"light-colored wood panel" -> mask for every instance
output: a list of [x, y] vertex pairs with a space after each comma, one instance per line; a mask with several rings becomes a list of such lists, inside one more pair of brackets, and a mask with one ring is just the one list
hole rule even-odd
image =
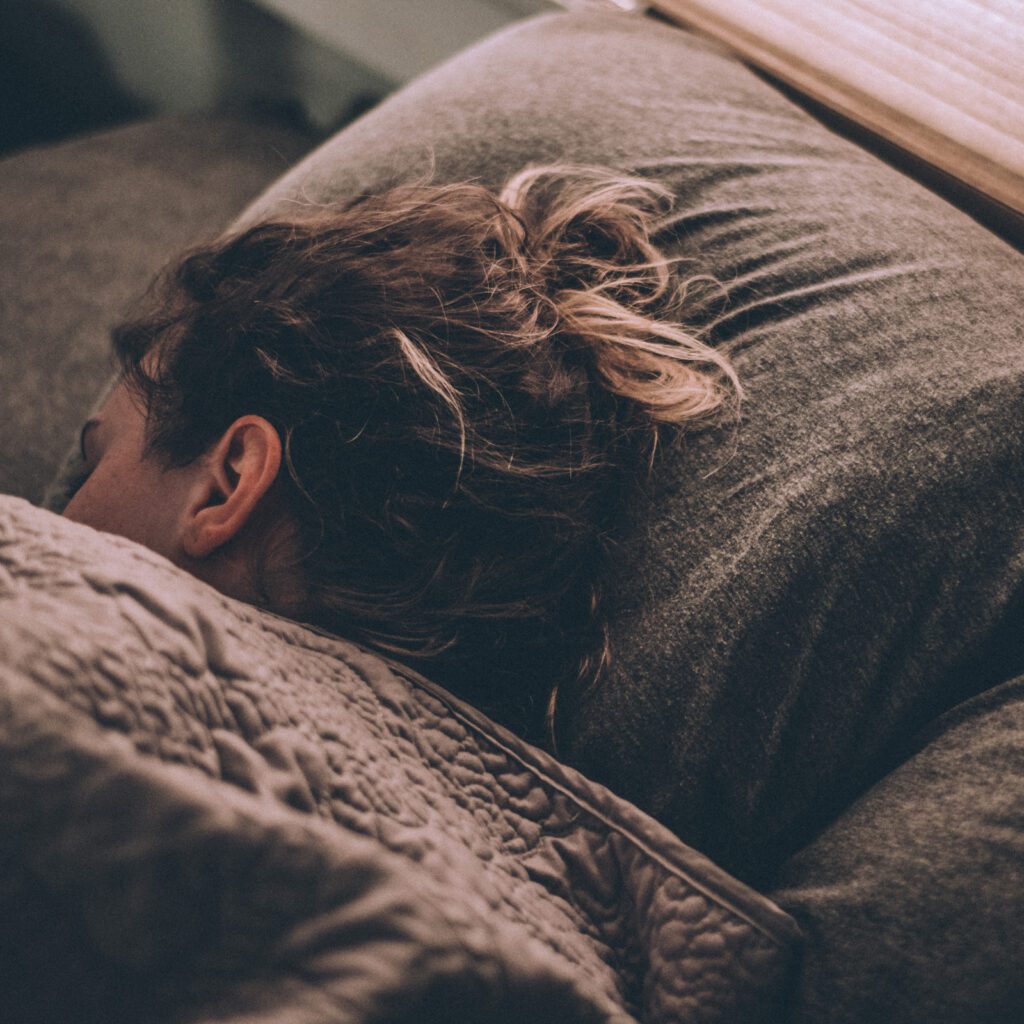
[[1024, 2], [1020, 0], [686, 0], [656, 0], [650, 5], [664, 16], [719, 39], [752, 64], [1011, 209], [1024, 214]]

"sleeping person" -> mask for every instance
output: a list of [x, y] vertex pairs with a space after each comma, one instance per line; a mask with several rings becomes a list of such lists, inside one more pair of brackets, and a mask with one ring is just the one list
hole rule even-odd
[[606, 592], [618, 540], [662, 442], [736, 413], [743, 392], [730, 362], [684, 325], [688, 284], [652, 242], [660, 207], [673, 196], [664, 186], [596, 167], [551, 165], [527, 167], [495, 193], [476, 183], [405, 185], [290, 220], [267, 221], [189, 252], [163, 276], [147, 312], [113, 331], [120, 381], [81, 435], [87, 474], [64, 512], [70, 518], [138, 541], [230, 596], [364, 643], [419, 669], [537, 742], [554, 742], [558, 687], [593, 685], [610, 662]]
[[[535, 740], [553, 703], [560, 759], [654, 817], [725, 870], [771, 895], [809, 934], [793, 1018], [813, 1022], [1018, 1020], [1022, 997], [1013, 951], [1024, 947], [1020, 893], [1024, 705], [1024, 412], [1020, 253], [934, 193], [811, 116], [778, 88], [705, 40], [655, 20], [586, 13], [525, 21], [394, 96], [295, 167], [241, 216], [246, 227], [369, 190], [429, 161], [440, 181], [482, 180], [495, 187], [533, 159], [626, 167], [644, 181], [564, 189], [552, 174], [487, 197], [468, 191], [373, 198], [323, 217], [224, 239], [178, 267], [150, 316], [117, 332], [125, 383], [84, 438], [93, 471], [68, 514], [143, 539], [221, 588], [395, 655]], [[690, 257], [730, 289], [720, 312], [655, 268], [659, 254]], [[8, 310], [41, 352], [57, 351], [34, 302]], [[662, 198], [648, 183], [667, 187], [680, 204], [648, 232]], [[726, 355], [744, 384], [742, 431], [727, 415], [739, 394]], [[655, 437], [680, 443], [648, 474]], [[135, 420], [135, 448], [117, 434], [118, 409]], [[156, 218], [190, 199], [184, 197], [153, 202]], [[47, 506], [64, 508], [66, 472]], [[123, 226], [96, 219], [118, 246]], [[59, 233], [66, 216], [39, 219]]]

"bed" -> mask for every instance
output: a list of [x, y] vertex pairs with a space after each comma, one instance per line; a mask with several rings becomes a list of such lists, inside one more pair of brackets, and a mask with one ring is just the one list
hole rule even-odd
[[[1018, 1021], [1024, 997], [1018, 966], [1024, 931], [1019, 879], [1024, 856], [1024, 489], [1020, 251], [939, 196], [821, 124], [714, 42], [637, 14], [570, 13], [527, 18], [424, 75], [299, 160], [307, 141], [270, 126], [214, 117], [144, 123], [4, 160], [4, 436], [0, 539], [4, 889], [0, 945], [9, 975], [7, 1020], [291, 1020]], [[608, 684], [564, 699], [558, 760], [508, 730], [501, 706], [480, 710], [374, 653], [223, 599], [142, 549], [59, 519], [77, 470], [66, 448], [109, 377], [105, 330], [163, 260], [191, 240], [304, 204], [330, 202], [432, 168], [438, 180], [498, 181], [526, 162], [608, 163], [667, 183], [677, 199], [658, 240], [722, 284], [697, 297], [692, 315], [733, 359], [750, 394], [740, 427], [694, 434], [664, 461], [630, 538], [612, 625], [617, 658]]]

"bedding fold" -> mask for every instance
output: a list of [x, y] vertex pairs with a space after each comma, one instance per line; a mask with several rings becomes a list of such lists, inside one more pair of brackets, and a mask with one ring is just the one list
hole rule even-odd
[[791, 919], [635, 809], [524, 743], [429, 682], [348, 643], [228, 599], [144, 548], [57, 517], [18, 499], [0, 496], [0, 862], [0, 949], [11, 975], [0, 1011], [6, 1021], [425, 1021], [750, 1021], [768, 1019], [786, 980], [797, 932]]

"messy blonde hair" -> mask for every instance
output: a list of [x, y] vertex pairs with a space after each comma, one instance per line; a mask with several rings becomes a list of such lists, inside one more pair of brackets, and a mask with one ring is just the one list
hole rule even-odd
[[255, 226], [187, 253], [163, 278], [151, 309], [113, 332], [126, 381], [147, 403], [147, 453], [169, 466], [187, 464], [209, 449], [235, 418], [251, 412], [266, 417], [282, 436], [285, 458], [277, 487], [299, 541], [299, 555], [287, 569], [301, 574], [308, 599], [300, 609], [278, 606], [269, 556], [254, 567], [267, 604], [413, 664], [535, 739], [546, 712], [550, 734], [558, 685], [595, 681], [610, 658], [605, 597], [614, 548], [665, 427], [707, 425], [736, 408], [742, 390], [730, 362], [685, 326], [687, 284], [652, 241], [659, 214], [671, 206], [672, 194], [660, 184], [600, 168], [559, 165], [526, 168], [495, 192], [476, 181], [442, 185], [419, 182]]

